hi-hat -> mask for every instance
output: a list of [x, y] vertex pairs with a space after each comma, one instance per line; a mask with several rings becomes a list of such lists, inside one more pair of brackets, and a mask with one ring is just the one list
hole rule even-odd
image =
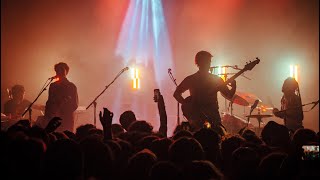
[[[273, 110], [274, 108], [268, 105], [260, 104], [254, 109], [256, 109], [262, 112], [266, 112], [268, 110]], [[248, 107], [250, 108], [252, 106], [249, 105]]]

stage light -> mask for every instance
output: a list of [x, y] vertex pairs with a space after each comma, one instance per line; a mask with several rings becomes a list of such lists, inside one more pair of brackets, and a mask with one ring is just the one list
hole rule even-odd
[[133, 89], [140, 89], [140, 82], [139, 73], [139, 69], [135, 68], [131, 68], [131, 75], [133, 83]]
[[222, 81], [226, 81], [226, 67], [222, 67], [222, 71], [221, 78], [224, 80]]
[[[218, 71], [216, 75], [217, 75], [223, 79], [223, 81], [226, 81], [226, 67], [218, 66], [217, 70], [218, 68], [217, 72]], [[214, 71], [211, 73], [214, 74]]]
[[298, 83], [298, 67], [299, 66], [295, 65], [295, 79]]
[[161, 87], [161, 82], [167, 79], [167, 74], [165, 73], [169, 67], [173, 67], [170, 41], [163, 10], [162, 1], [160, 0], [131, 0], [124, 20], [121, 28], [116, 50], [116, 54], [121, 56], [123, 58], [125, 66], [131, 63], [140, 64], [146, 67], [152, 64], [154, 68], [155, 81], [158, 87]]
[[295, 66], [291, 65], [290, 66], [290, 77], [295, 78], [295, 79], [298, 83], [298, 65], [293, 65]]

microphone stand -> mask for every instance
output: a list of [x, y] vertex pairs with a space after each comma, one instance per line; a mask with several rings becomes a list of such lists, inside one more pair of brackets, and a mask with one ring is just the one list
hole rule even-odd
[[45, 82], [44, 88], [43, 88], [35, 99], [28, 107], [24, 112], [22, 115], [22, 118], [29, 110], [29, 120], [31, 125], [31, 118], [32, 110], [31, 108], [32, 106], [37, 100], [41, 95], [47, 88], [51, 83], [52, 82], [54, 78], [50, 78], [50, 80], [48, 84], [47, 83], [47, 82], [49, 79]]
[[246, 126], [247, 128], [250, 121], [250, 116], [252, 113], [254, 109], [255, 108], [251, 109], [249, 115], [247, 119], [247, 126]]
[[107, 85], [103, 91], [85, 108], [88, 109], [93, 103], [94, 107], [94, 124], [96, 127], [96, 108], [97, 104], [96, 100], [108, 89], [111, 84], [115, 82], [115, 81], [125, 70], [126, 69], [122, 69], [116, 76], [111, 83]]
[[[180, 104], [181, 103], [177, 102], [177, 125], [180, 125]], [[173, 76], [171, 72], [171, 70], [170, 68], [168, 72], [170, 77], [170, 78], [176, 86], [178, 86], [176, 82], [176, 80]]]

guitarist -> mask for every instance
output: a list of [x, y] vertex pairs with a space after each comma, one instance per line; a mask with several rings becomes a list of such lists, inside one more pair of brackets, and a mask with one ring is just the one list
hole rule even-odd
[[[219, 91], [227, 97], [231, 99], [235, 93], [236, 89], [236, 80], [231, 81], [231, 89], [229, 89], [227, 85], [225, 85], [221, 77], [209, 73], [211, 62], [212, 55], [206, 51], [201, 51], [196, 54], [195, 59], [195, 63], [198, 67], [199, 71], [185, 78], [178, 86], [175, 91], [173, 95], [178, 102], [182, 104], [182, 110], [186, 109], [190, 112], [183, 112], [183, 113], [189, 121], [189, 122], [195, 131], [203, 127], [208, 121], [212, 128], [222, 135], [224, 134], [221, 123], [221, 118], [219, 113], [219, 109], [217, 97], [217, 92]], [[190, 97], [184, 99], [181, 94], [188, 90], [190, 93]]]

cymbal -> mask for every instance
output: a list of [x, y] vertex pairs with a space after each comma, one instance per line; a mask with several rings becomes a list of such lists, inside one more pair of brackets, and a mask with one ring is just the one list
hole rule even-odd
[[254, 118], [266, 118], [274, 116], [270, 114], [254, 114], [252, 115], [248, 115], [245, 117]]
[[259, 100], [259, 102], [262, 102], [257, 96], [251, 93], [240, 92], [236, 92], [237, 95], [244, 99], [250, 104], [252, 105], [257, 100]]
[[226, 97], [221, 93], [223, 97], [224, 97], [233, 103], [236, 104], [243, 106], [249, 106], [250, 104], [254, 104], [255, 100], [260, 100], [258, 101], [262, 102], [256, 95], [249, 93], [240, 92], [236, 92], [232, 98], [233, 99], [230, 99]]

